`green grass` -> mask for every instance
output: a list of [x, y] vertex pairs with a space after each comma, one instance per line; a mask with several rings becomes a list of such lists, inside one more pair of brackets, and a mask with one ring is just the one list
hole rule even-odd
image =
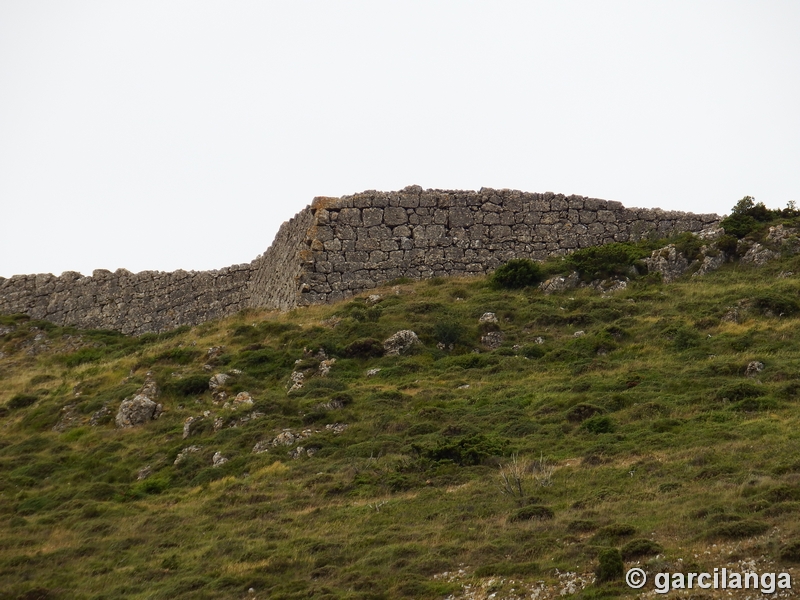
[[[608, 298], [586, 288], [546, 297], [534, 288], [499, 290], [486, 278], [435, 280], [379, 290], [385, 299], [370, 307], [363, 298], [281, 314], [251, 311], [229, 319], [164, 334], [130, 338], [112, 333], [68, 330], [18, 317], [2, 319], [16, 328], [0, 338], [0, 597], [71, 598], [246, 598], [252, 586], [258, 598], [444, 598], [469, 584], [502, 597], [545, 583], [548, 597], [560, 597], [559, 573], [602, 574], [612, 581], [586, 585], [576, 598], [634, 596], [617, 579], [617, 557], [650, 570], [713, 569], [752, 559], [773, 562], [773, 570], [795, 570], [800, 538], [800, 351], [797, 279], [776, 279], [781, 271], [800, 272], [800, 258], [790, 256], [758, 269], [732, 263], [700, 280], [685, 278], [666, 287], [643, 278]], [[150, 370], [159, 384], [164, 413], [159, 420], [133, 430], [116, 430], [112, 419], [122, 399], [136, 393]], [[238, 391], [250, 391], [255, 406], [235, 411], [214, 403], [207, 384], [211, 374], [241, 370], [223, 386], [230, 401]], [[414, 329], [425, 344], [409, 356], [379, 357], [379, 343], [400, 329]], [[492, 352], [479, 344], [488, 327], [477, 321], [484, 312], [495, 312], [506, 341]], [[254, 455], [253, 446], [286, 430], [312, 432], [299, 442]], [[514, 455], [518, 456], [522, 494], [503, 494], [500, 475]], [[52, 430], [69, 405], [78, 420], [62, 434]], [[290, 373], [297, 368], [306, 372], [305, 387], [288, 394]], [[321, 349], [336, 360], [327, 378], [317, 376]], [[184, 420], [210, 412], [187, 439], [182, 439]], [[35, 335], [44, 332], [50, 345], [40, 353], [27, 353]], [[105, 406], [113, 416], [95, 427], [88, 420]], [[753, 359], [766, 366], [754, 379], [743, 374]], [[722, 320], [729, 307], [741, 305], [739, 323]], [[176, 466], [178, 452], [193, 444], [202, 447]], [[211, 467], [217, 450], [230, 460], [223, 467]], [[317, 452], [291, 459], [298, 445]], [[149, 465], [153, 474], [139, 482], [136, 472]], [[206, 350], [217, 345], [223, 352], [210, 358]], [[253, 410], [264, 414], [255, 419], [240, 419]], [[348, 424], [340, 434], [325, 425]]]

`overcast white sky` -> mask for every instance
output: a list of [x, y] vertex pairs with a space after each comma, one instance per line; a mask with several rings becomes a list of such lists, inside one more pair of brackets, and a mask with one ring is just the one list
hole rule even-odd
[[252, 260], [269, 246], [279, 226], [319, 195], [342, 195], [370, 189], [393, 190], [413, 184], [434, 188], [478, 189], [483, 186], [582, 195], [618, 200], [629, 206], [725, 213], [744, 194], [775, 208], [800, 197], [800, 3], [795, 0], [647, 2], [642, 0], [486, 2], [202, 1], [0, 1], [0, 275], [77, 270], [89, 275], [94, 268], [141, 270], [209, 269]]

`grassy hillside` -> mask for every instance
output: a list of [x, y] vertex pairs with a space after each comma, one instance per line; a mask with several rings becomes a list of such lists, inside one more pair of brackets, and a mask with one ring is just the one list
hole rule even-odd
[[[650, 571], [745, 569], [800, 572], [800, 422], [800, 280], [800, 257], [786, 257], [759, 268], [732, 263], [701, 279], [684, 278], [668, 286], [646, 277], [611, 295], [581, 288], [547, 296], [535, 288], [497, 290], [486, 278], [402, 283], [377, 291], [383, 298], [373, 306], [365, 298], [281, 314], [256, 312], [164, 334], [130, 338], [108, 332], [71, 330], [19, 317], [0, 318], [0, 599], [232, 598], [553, 598], [573, 591], [578, 598], [636, 596], [619, 580], [592, 583], [602, 551], [619, 548], [627, 569], [638, 563]], [[117, 429], [113, 420], [121, 401], [140, 390], [149, 371], [159, 387], [163, 415], [140, 428]], [[423, 344], [407, 356], [380, 356], [381, 342], [403, 328], [416, 331]], [[230, 403], [239, 392], [249, 392], [255, 404], [227, 408], [216, 402], [207, 383], [216, 372], [232, 375], [221, 387]], [[304, 386], [288, 393], [292, 372], [304, 373]], [[183, 440], [184, 422], [207, 413]], [[494, 312], [499, 322], [479, 323], [485, 312]], [[216, 452], [229, 460], [214, 467]]]

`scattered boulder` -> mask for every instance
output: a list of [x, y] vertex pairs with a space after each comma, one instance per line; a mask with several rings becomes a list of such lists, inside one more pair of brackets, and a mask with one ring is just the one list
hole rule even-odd
[[725, 234], [725, 230], [723, 228], [716, 225], [712, 225], [696, 233], [696, 237], [702, 240], [713, 241], [717, 240]]
[[196, 426], [199, 422], [203, 420], [203, 416], [195, 416], [197, 417], [189, 416], [184, 422], [182, 439], [187, 439], [196, 428]]
[[481, 336], [481, 343], [488, 348], [492, 350], [500, 347], [503, 343], [505, 339], [505, 335], [499, 331], [491, 331]]
[[275, 446], [283, 445], [284, 446], [292, 446], [297, 438], [290, 430], [285, 430], [276, 436], [272, 441], [272, 445]]
[[679, 252], [673, 243], [660, 249], [653, 251], [650, 257], [644, 260], [650, 273], [661, 273], [663, 283], [670, 283], [678, 278], [685, 273], [689, 266], [689, 262], [683, 254]]
[[483, 324], [486, 323], [494, 324], [498, 323], [498, 319], [495, 313], [491, 312], [485, 312], [479, 319], [479, 323]]
[[258, 454], [268, 452], [270, 447], [272, 447], [271, 441], [266, 440], [262, 440], [255, 444], [251, 452]]
[[138, 393], [142, 395], [146, 396], [152, 400], [155, 400], [158, 396], [160, 392], [156, 382], [152, 371], [148, 371], [146, 374], [145, 381], [143, 385], [140, 389]]
[[61, 410], [61, 415], [58, 422], [53, 426], [52, 430], [57, 432], [62, 433], [73, 427], [80, 425], [81, 419], [79, 412], [75, 403], [71, 403], [64, 406]]
[[603, 294], [614, 293], [626, 289], [628, 284], [628, 278], [624, 279], [617, 279], [597, 280], [588, 285]]
[[378, 294], [372, 294], [367, 297], [366, 302], [367, 305], [374, 305], [378, 303], [382, 300], [382, 296]]
[[202, 446], [192, 445], [181, 450], [178, 454], [173, 464], [176, 466], [182, 463], [190, 454], [199, 452], [202, 450]]
[[290, 457], [294, 460], [296, 460], [300, 458], [304, 453], [305, 455], [305, 448], [301, 446], [298, 446], [298, 447], [292, 450], [288, 453]]
[[585, 332], [586, 331], [580, 330], [575, 332], [574, 331], [573, 337], [576, 338], [582, 337], [586, 335]]
[[305, 377], [303, 372], [299, 371], [293, 371], [290, 377], [288, 393], [295, 391], [302, 388], [304, 384]]
[[91, 417], [89, 422], [90, 426], [95, 427], [106, 423], [111, 420], [112, 416], [112, 412], [108, 405], [104, 404], [99, 410], [93, 413]]
[[223, 373], [218, 373], [210, 378], [209, 383], [209, 389], [213, 392], [217, 390], [221, 387], [230, 379], [230, 375]]
[[549, 279], [540, 284], [538, 288], [546, 294], [550, 294], [576, 288], [580, 285], [580, 278], [578, 272], [574, 272], [566, 276], [557, 276]]
[[398, 356], [407, 353], [416, 346], [422, 345], [416, 333], [410, 330], [400, 330], [384, 341], [384, 354], [387, 356]]
[[759, 361], [751, 361], [747, 366], [745, 372], [745, 377], [754, 377], [764, 370], [764, 364]]
[[722, 250], [715, 253], [709, 252], [704, 246], [703, 251], [703, 258], [699, 268], [696, 272], [692, 274], [692, 277], [697, 277], [702, 276], [710, 272], [715, 271], [721, 267], [728, 259], [727, 255]]
[[325, 427], [326, 430], [331, 431], [335, 434], [340, 434], [346, 430], [350, 425], [343, 423], [334, 423], [332, 424], [327, 424]]
[[776, 258], [780, 255], [757, 242], [755, 241], [740, 260], [743, 263], [748, 264], [752, 264], [756, 266], [762, 266], [768, 262]]
[[332, 367], [336, 360], [335, 358], [326, 359], [321, 361], [318, 368], [318, 373], [320, 377], [325, 377], [329, 374]]
[[368, 378], [369, 377], [372, 377], [378, 374], [381, 370], [380, 368], [373, 368], [368, 370], [366, 374]]
[[544, 340], [541, 336], [534, 338], [533, 342], [536, 344], [540, 344], [538, 345], [544, 344]]
[[244, 391], [237, 394], [232, 403], [232, 407], [234, 410], [243, 407], [251, 407], [254, 402], [252, 397], [249, 392]]
[[212, 458], [212, 467], [218, 467], [228, 462], [228, 459], [222, 455], [220, 451], [216, 451]]
[[207, 357], [206, 355], [207, 360], [212, 360], [216, 358], [221, 355], [225, 348], [221, 346], [215, 346], [207, 349]]
[[150, 465], [146, 465], [148, 466], [143, 467], [137, 471], [137, 480], [139, 481], [147, 479], [152, 473], [152, 469]]
[[138, 394], [133, 399], [125, 399], [121, 404], [115, 419], [116, 424], [118, 428], [131, 428], [137, 426], [143, 425], [152, 420], [156, 419], [160, 416], [162, 409], [162, 405], [156, 403], [148, 397], [142, 394]]

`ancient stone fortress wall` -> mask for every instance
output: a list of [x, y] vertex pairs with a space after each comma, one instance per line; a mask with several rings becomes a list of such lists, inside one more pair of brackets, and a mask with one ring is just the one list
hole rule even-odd
[[564, 254], [576, 249], [609, 243], [639, 240], [648, 236], [665, 237], [678, 232], [699, 231], [720, 221], [716, 214], [697, 214], [649, 209], [624, 208], [620, 203], [572, 195], [526, 193], [514, 190], [442, 191], [411, 186], [399, 192], [367, 192], [340, 198], [316, 198], [312, 204], [313, 224], [308, 233], [299, 282], [299, 305], [336, 301], [400, 277], [416, 279], [438, 276], [483, 274], [512, 258], [544, 259], [551, 255]]
[[638, 240], [653, 234], [661, 238], [680, 231], [699, 231], [718, 222], [721, 217], [650, 209], [627, 209], [617, 202], [549, 193], [539, 194], [507, 190], [454, 191], [426, 190], [414, 185], [398, 192], [367, 192], [339, 198], [320, 197], [282, 226], [269, 250], [251, 262], [214, 271], [194, 272], [160, 272], [96, 271], [88, 278], [77, 273], [25, 275], [0, 280], [0, 314], [22, 313], [59, 324], [90, 328], [106, 328], [134, 334], [159, 331], [227, 316], [246, 308], [285, 308], [341, 300], [400, 277], [416, 279], [438, 276], [483, 274], [515, 256], [539, 260], [576, 249], [618, 241]]

